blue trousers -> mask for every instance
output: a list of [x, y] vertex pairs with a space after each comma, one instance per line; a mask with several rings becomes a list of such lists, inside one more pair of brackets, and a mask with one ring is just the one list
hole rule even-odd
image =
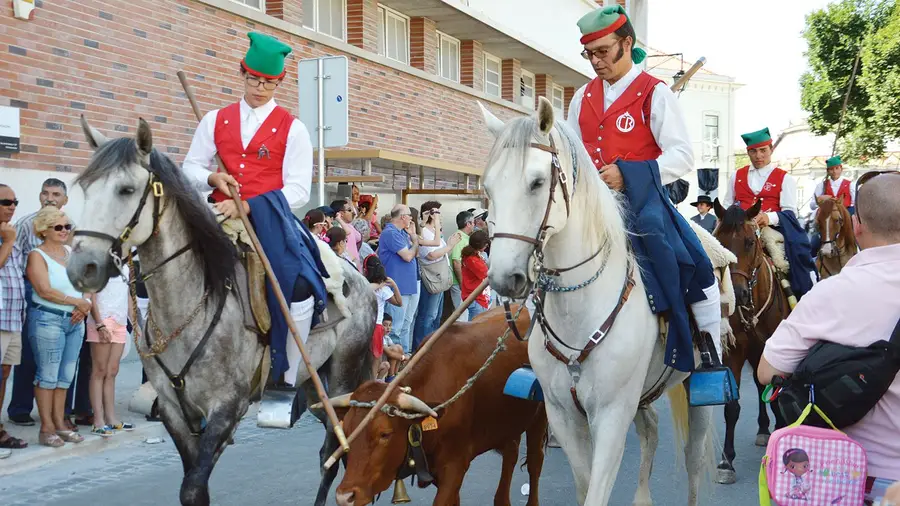
[[417, 349], [424, 339], [438, 329], [440, 325], [443, 307], [444, 293], [434, 294], [429, 293], [424, 287], [420, 287], [420, 295], [417, 314], [414, 328], [412, 348], [413, 350]]

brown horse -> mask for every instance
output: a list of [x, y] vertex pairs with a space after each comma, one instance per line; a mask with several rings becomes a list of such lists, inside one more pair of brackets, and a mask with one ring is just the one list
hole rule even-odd
[[822, 239], [821, 247], [816, 258], [816, 266], [822, 279], [838, 274], [851, 258], [856, 254], [857, 250], [851, 218], [848, 211], [841, 202], [833, 199], [826, 199], [819, 206], [816, 216], [817, 227]]
[[[759, 230], [752, 220], [760, 212], [761, 200], [746, 211], [736, 204], [725, 210], [716, 198], [713, 206], [719, 222], [713, 236], [737, 257], [737, 263], [730, 268], [737, 308], [729, 320], [735, 336], [734, 344], [724, 351], [724, 364], [731, 369], [739, 385], [743, 366], [747, 360], [751, 364], [757, 389], [761, 397], [763, 387], [756, 379], [755, 371], [758, 367], [766, 341], [790, 312], [788, 302], [779, 285], [772, 260], [765, 252], [758, 235]], [[722, 461], [718, 464], [717, 481], [722, 484], [730, 484], [736, 482], [736, 474], [732, 463], [735, 457], [734, 434], [740, 411], [739, 401], [733, 401], [726, 404], [724, 410], [726, 426], [726, 433]], [[766, 446], [770, 434], [768, 414], [764, 403], [759, 401], [757, 446]], [[773, 410], [777, 428], [784, 427], [784, 422], [777, 411]]]

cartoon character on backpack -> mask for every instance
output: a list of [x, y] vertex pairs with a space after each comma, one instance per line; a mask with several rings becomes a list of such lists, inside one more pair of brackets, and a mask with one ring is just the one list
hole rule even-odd
[[787, 498], [792, 499], [808, 500], [807, 495], [811, 488], [810, 482], [812, 475], [804, 479], [810, 470], [810, 460], [807, 454], [803, 449], [795, 448], [791, 448], [785, 452], [782, 459], [785, 469], [783, 472], [789, 472], [793, 475], [790, 490], [786, 495]]

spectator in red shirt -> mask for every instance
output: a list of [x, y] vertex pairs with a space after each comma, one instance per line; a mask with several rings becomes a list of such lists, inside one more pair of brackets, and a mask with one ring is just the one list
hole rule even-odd
[[[461, 294], [465, 300], [481, 283], [488, 276], [488, 267], [482, 255], [489, 245], [489, 236], [483, 229], [471, 233], [469, 244], [462, 251], [462, 271]], [[469, 322], [479, 314], [487, 310], [489, 305], [489, 288], [486, 288], [468, 308]]]

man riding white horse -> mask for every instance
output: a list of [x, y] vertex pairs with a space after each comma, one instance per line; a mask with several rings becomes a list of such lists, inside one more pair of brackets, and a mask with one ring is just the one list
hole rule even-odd
[[768, 128], [742, 135], [752, 164], [740, 169], [731, 177], [723, 203], [726, 209], [735, 203], [745, 210], [753, 206], [758, 200], [762, 201], [761, 212], [753, 219], [761, 231], [761, 237], [780, 274], [788, 277], [792, 292], [798, 299], [811, 289], [816, 280], [815, 267], [811, 256], [809, 239], [797, 219], [796, 181], [792, 176], [772, 163], [773, 143]]
[[[182, 168], [202, 191], [214, 190], [210, 197], [217, 212], [229, 220], [224, 224], [242, 230], [238, 210], [230, 195], [229, 185], [237, 185], [246, 212], [256, 228], [262, 246], [269, 258], [277, 259], [272, 265], [283, 292], [291, 297], [291, 314], [303, 341], [307, 339], [314, 320], [325, 307], [327, 294], [323, 278], [327, 276], [313, 237], [295, 224], [291, 209], [303, 206], [309, 201], [312, 175], [312, 147], [307, 129], [286, 110], [275, 103], [273, 96], [285, 76], [285, 58], [292, 49], [271, 36], [253, 32], [248, 34], [250, 46], [239, 67], [245, 84], [244, 95], [240, 101], [206, 114], [198, 126]], [[288, 327], [270, 286], [266, 295], [273, 325], [270, 332], [272, 389], [291, 389], [296, 382], [301, 360], [299, 348], [288, 335]], [[209, 168], [217, 152], [224, 165], [219, 172], [211, 172]]]
[[682, 372], [692, 371], [695, 365], [687, 305], [689, 304], [700, 331], [709, 333], [721, 358], [720, 327], [721, 312], [719, 290], [710, 261], [689, 224], [672, 205], [664, 186], [693, 170], [693, 153], [682, 111], [675, 96], [665, 84], [637, 67], [647, 54], [635, 46], [637, 35], [622, 6], [612, 6], [590, 12], [578, 21], [584, 47], [582, 56], [590, 61], [598, 77], [577, 91], [571, 102], [567, 121], [580, 136], [603, 181], [613, 189], [622, 192], [633, 217], [627, 226], [634, 234], [631, 242], [639, 261], [650, 307], [654, 314], [666, 314], [669, 327], [665, 364]]

